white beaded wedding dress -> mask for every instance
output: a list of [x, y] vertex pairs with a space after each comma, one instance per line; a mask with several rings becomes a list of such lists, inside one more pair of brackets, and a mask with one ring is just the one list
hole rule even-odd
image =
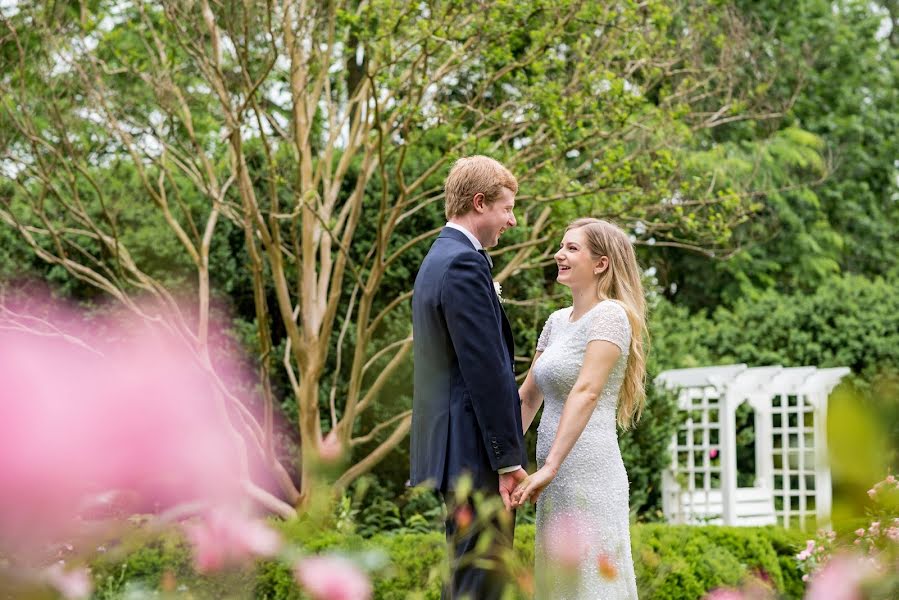
[[542, 467], [555, 437], [564, 404], [580, 372], [587, 344], [594, 339], [615, 343], [622, 351], [602, 391], [590, 420], [553, 480], [538, 498], [535, 545], [537, 597], [556, 600], [636, 600], [637, 594], [629, 531], [629, 483], [618, 445], [616, 418], [618, 398], [625, 373], [631, 330], [624, 308], [615, 301], [607, 300], [599, 303], [574, 322], [570, 321], [572, 307], [557, 311], [550, 316], [538, 340], [537, 350], [544, 352], [534, 365], [536, 382], [544, 396], [544, 408], [538, 429], [537, 466]]

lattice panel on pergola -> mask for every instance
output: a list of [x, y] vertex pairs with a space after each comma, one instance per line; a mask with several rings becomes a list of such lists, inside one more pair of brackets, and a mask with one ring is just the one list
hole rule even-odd
[[687, 406], [682, 405], [682, 410], [686, 410], [686, 420], [679, 426], [675, 436], [674, 445], [677, 459], [673, 467], [675, 479], [682, 485], [679, 503], [684, 513], [680, 516], [687, 522], [704, 522], [713, 517], [720, 516], [720, 489], [721, 485], [720, 442], [720, 410], [719, 399], [711, 388], [706, 388], [697, 395], [686, 399]]
[[775, 511], [781, 524], [787, 527], [795, 525], [803, 527], [808, 523], [814, 525], [816, 517], [816, 491], [815, 408], [805, 396], [780, 394], [772, 398], [772, 468]]

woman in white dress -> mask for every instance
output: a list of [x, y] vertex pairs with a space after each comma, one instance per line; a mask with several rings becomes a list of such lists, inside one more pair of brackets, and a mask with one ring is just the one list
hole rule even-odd
[[629, 484], [618, 446], [617, 428], [631, 428], [639, 418], [645, 402], [645, 303], [635, 251], [627, 235], [616, 226], [597, 219], [578, 219], [569, 225], [555, 259], [558, 266], [558, 282], [571, 289], [572, 305], [550, 315], [539, 338], [532, 367], [521, 388], [523, 426], [526, 432], [541, 404], [545, 404], [538, 431], [537, 454], [538, 469], [513, 491], [512, 504], [520, 506], [529, 499], [537, 502], [536, 563], [537, 594], [539, 598], [608, 600], [637, 599], [629, 531]]

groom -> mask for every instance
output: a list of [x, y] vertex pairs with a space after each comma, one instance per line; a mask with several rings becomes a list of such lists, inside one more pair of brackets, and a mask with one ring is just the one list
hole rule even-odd
[[[500, 163], [483, 155], [458, 159], [445, 181], [445, 211], [448, 222], [426, 256], [415, 280], [412, 304], [414, 340], [414, 391], [411, 439], [411, 484], [432, 484], [446, 498], [451, 496], [460, 477], [469, 476], [476, 490], [500, 495], [508, 511], [510, 493], [525, 476], [526, 453], [522, 432], [520, 401], [513, 369], [514, 350], [511, 329], [496, 292], [491, 274], [492, 262], [484, 249], [496, 246], [503, 231], [516, 225], [513, 209], [518, 185], [514, 176]], [[498, 571], [472, 567], [471, 555], [478, 542], [480, 529], [450, 515], [446, 523], [448, 541], [454, 546], [455, 558], [449, 588], [444, 590], [443, 598], [500, 598], [505, 581]], [[504, 547], [511, 547], [512, 532], [510, 527], [493, 536], [491, 556]]]

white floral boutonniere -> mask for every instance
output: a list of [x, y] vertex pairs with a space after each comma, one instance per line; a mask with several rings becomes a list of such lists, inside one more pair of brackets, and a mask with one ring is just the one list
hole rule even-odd
[[504, 300], [502, 296], [502, 287], [500, 283], [494, 279], [493, 283], [494, 289], [497, 296], [501, 304]]

